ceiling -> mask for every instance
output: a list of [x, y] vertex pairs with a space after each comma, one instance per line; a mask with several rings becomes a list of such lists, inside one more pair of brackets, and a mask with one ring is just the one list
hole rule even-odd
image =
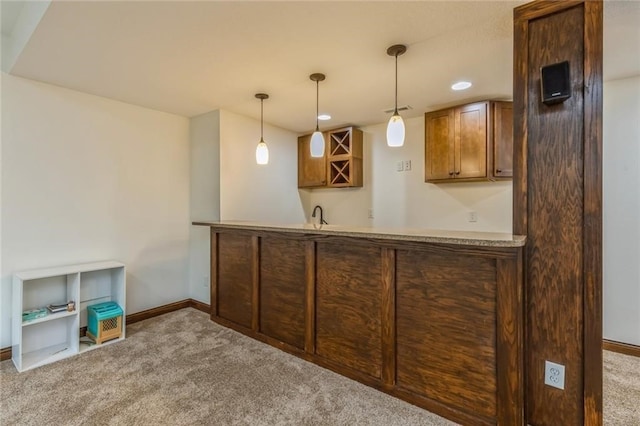
[[[385, 53], [391, 44], [407, 44], [407, 52], [398, 58], [398, 104], [413, 107], [401, 115], [412, 118], [430, 110], [469, 100], [486, 99], [512, 99], [512, 10], [524, 1], [152, 1], [52, 1], [10, 70], [11, 74], [188, 117], [220, 109], [259, 119], [260, 107], [253, 94], [264, 91], [270, 95], [264, 106], [265, 122], [300, 133], [312, 131], [315, 126], [315, 83], [308, 79], [311, 73], [322, 72], [328, 77], [320, 85], [320, 110], [334, 117], [320, 126], [328, 128], [349, 124], [364, 125], [386, 122], [394, 99], [394, 59]], [[640, 74], [640, 1], [606, 1], [605, 6], [605, 80]], [[2, 33], [5, 38], [15, 32], [23, 2], [2, 1]], [[449, 86], [460, 79], [473, 82], [473, 88], [454, 93]]]

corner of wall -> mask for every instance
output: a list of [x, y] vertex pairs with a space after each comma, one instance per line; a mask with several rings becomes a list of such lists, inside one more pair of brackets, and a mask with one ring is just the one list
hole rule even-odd
[[[220, 220], [220, 110], [215, 110], [190, 119], [190, 207], [190, 220]], [[190, 225], [189, 240], [189, 294], [191, 298], [202, 302], [209, 303], [209, 227]]]

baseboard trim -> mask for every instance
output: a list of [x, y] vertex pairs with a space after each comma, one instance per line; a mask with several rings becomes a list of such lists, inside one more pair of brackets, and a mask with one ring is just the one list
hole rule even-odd
[[185, 308], [191, 307], [191, 303], [189, 302], [193, 299], [186, 299], [184, 300], [168, 304], [131, 314], [126, 315], [126, 324], [131, 324], [148, 319]]
[[[193, 299], [187, 299], [183, 300], [132, 314], [126, 315], [126, 324], [131, 324], [182, 309], [187, 308], [194, 308], [208, 314], [210, 313], [210, 305]], [[0, 348], [0, 361], [8, 360], [12, 358], [12, 347]], [[84, 335], [83, 332], [86, 333], [86, 326], [80, 329], [80, 336]]]
[[640, 346], [608, 340], [604, 339], [603, 342], [603, 349], [631, 356], [640, 357]]
[[5, 348], [0, 349], [0, 361], [4, 361], [12, 358], [12, 349], [11, 347], [7, 347]]
[[205, 313], [210, 314], [210, 305], [199, 301], [194, 299], [189, 299], [190, 301], [190, 307], [194, 308]]

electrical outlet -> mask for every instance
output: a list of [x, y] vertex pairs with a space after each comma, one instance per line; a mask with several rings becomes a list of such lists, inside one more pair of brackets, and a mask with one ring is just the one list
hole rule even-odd
[[564, 390], [565, 374], [565, 366], [560, 364], [555, 363], [547, 360], [545, 363], [545, 384], [556, 388]]
[[404, 169], [404, 163], [401, 159], [401, 161], [398, 161], [396, 165], [396, 169], [398, 172], [402, 172]]
[[411, 160], [405, 160], [404, 163], [404, 170], [406, 171], [410, 171], [411, 169]]
[[374, 217], [373, 209], [368, 209], [368, 217], [369, 219], [373, 219]]
[[478, 221], [478, 217], [477, 212], [473, 211], [472, 211], [468, 213], [468, 221], [471, 222], [476, 222]]

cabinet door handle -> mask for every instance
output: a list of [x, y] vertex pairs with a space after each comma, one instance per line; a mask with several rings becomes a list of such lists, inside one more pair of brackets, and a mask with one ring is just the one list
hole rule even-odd
[[448, 175], [453, 176], [454, 174], [454, 172], [452, 171], [448, 173], [450, 174]]
[[456, 171], [455, 174], [458, 175], [460, 174], [460, 171]]
[[500, 169], [496, 169], [496, 173], [502, 173], [502, 170]]

